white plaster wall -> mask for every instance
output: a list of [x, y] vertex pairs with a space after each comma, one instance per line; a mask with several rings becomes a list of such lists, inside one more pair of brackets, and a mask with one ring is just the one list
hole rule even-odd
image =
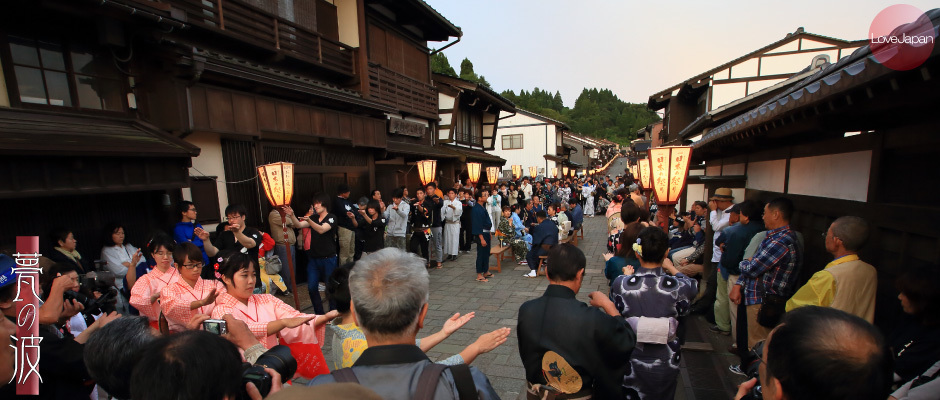
[[692, 202], [697, 201], [707, 201], [705, 195], [705, 184], [687, 184], [686, 198], [687, 210], [691, 209]]
[[[511, 171], [511, 165], [523, 165], [523, 176], [529, 176], [528, 167], [535, 166], [542, 169], [555, 167], [555, 162], [545, 160], [544, 155], [549, 153], [554, 154], [555, 150], [554, 144], [556, 136], [555, 125], [517, 126], [519, 125], [542, 124], [544, 121], [520, 114], [500, 121], [497, 131], [496, 143], [493, 149], [486, 152], [508, 160], [503, 169]], [[523, 137], [523, 149], [502, 150], [502, 136], [522, 133]], [[547, 130], [548, 146], [552, 146], [550, 153], [546, 144], [546, 128]]]
[[[225, 177], [221, 145], [219, 135], [214, 133], [196, 132], [185, 138], [186, 141], [201, 148], [200, 156], [192, 158], [192, 168], [189, 169], [190, 176], [217, 176], [217, 188], [219, 204], [215, 205], [201, 204], [196, 204], [197, 209], [201, 208], [218, 207], [220, 215], [224, 215], [224, 208], [228, 205], [227, 191], [224, 183]], [[191, 193], [189, 188], [182, 188], [182, 194], [184, 200], [192, 200]], [[206, 225], [205, 228], [210, 231], [215, 231], [215, 225]]]
[[[332, 3], [337, 7], [337, 11], [339, 34], [339, 42], [358, 48], [360, 44], [358, 26], [358, 19], [357, 0], [333, 0]], [[363, 52], [365, 49], [361, 49]]]
[[748, 170], [746, 187], [752, 189], [782, 193], [784, 192], [786, 175], [786, 159], [774, 160], [748, 163]]
[[706, 176], [720, 176], [721, 174], [721, 165], [715, 165], [713, 166], [706, 166], [705, 173]]
[[867, 195], [872, 155], [871, 151], [856, 152], [790, 159], [788, 193], [795, 194], [860, 201], [867, 201]]

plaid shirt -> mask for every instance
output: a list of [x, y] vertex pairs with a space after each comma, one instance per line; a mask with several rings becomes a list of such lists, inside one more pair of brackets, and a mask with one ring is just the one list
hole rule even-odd
[[741, 275], [735, 284], [742, 285], [744, 291], [743, 298], [746, 305], [761, 304], [764, 294], [768, 292], [779, 296], [788, 297], [794, 293], [795, 289], [797, 273], [800, 267], [800, 249], [796, 234], [788, 225], [768, 231], [766, 238], [762, 241], [755, 254], [750, 260], [746, 259], [740, 262]]

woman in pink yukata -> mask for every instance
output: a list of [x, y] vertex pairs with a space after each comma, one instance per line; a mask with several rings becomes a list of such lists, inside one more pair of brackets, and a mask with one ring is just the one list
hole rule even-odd
[[255, 283], [255, 270], [257, 266], [257, 260], [251, 260], [247, 254], [234, 253], [218, 267], [227, 291], [219, 295], [211, 315], [213, 319], [221, 319], [226, 314], [231, 314], [237, 319], [244, 321], [260, 342], [268, 349], [279, 344], [278, 337], [283, 344], [298, 343], [307, 343], [323, 345], [326, 324], [339, 314], [335, 310], [323, 315], [301, 313], [271, 294], [253, 294]]

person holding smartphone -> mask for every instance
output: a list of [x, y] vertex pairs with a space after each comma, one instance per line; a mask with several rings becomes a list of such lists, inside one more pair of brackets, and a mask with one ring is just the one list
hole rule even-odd
[[190, 201], [184, 201], [179, 202], [177, 210], [180, 214], [182, 220], [175, 225], [173, 233], [174, 239], [179, 244], [187, 242], [193, 243], [199, 248], [203, 255], [203, 264], [208, 266], [209, 262], [208, 256], [205, 251], [203, 240], [196, 233], [196, 229], [204, 229], [196, 220], [197, 214], [195, 205]]

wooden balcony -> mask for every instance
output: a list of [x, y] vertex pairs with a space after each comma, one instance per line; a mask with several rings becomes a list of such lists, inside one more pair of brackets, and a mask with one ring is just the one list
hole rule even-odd
[[429, 84], [411, 78], [375, 64], [369, 63], [369, 95], [370, 99], [386, 105], [394, 107], [403, 112], [409, 113], [428, 118], [438, 119], [438, 97], [436, 88]]
[[333, 71], [350, 76], [355, 75], [356, 49], [338, 42], [328, 39], [317, 33], [271, 13], [239, 0], [164, 0], [167, 4], [186, 13], [186, 23], [201, 27], [302, 61], [313, 63]]

